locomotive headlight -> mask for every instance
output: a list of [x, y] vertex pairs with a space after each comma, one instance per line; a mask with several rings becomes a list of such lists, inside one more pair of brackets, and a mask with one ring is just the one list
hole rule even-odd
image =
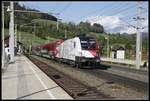
[[84, 57], [80, 57], [80, 61], [83, 62], [85, 62], [86, 61]]
[[95, 61], [97, 62], [100, 62], [100, 58], [98, 57], [97, 56]]
[[100, 62], [100, 60], [98, 59], [96, 59], [96, 62]]
[[81, 58], [83, 59], [80, 61], [85, 62], [86, 61], [85, 58]]

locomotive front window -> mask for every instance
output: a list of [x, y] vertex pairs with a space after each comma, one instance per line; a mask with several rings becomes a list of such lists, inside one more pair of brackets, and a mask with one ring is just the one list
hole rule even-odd
[[88, 46], [89, 49], [96, 49], [96, 43], [93, 39], [93, 41], [89, 41]]
[[82, 49], [87, 49], [88, 47], [88, 42], [86, 41], [81, 41], [81, 45]]
[[84, 50], [92, 50], [96, 49], [96, 41], [93, 39], [85, 38], [83, 39], [84, 38], [80, 39], [81, 44], [81, 48]]

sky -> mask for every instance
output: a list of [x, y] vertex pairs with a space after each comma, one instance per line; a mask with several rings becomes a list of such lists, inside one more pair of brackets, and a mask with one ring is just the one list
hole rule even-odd
[[[23, 4], [27, 7], [32, 8], [39, 10], [43, 12], [52, 13], [54, 13], [54, 17], [55, 16], [63, 20], [61, 21], [63, 22], [68, 22], [70, 21], [76, 23], [74, 24], [78, 24], [81, 21], [87, 21], [91, 23], [91, 24], [95, 23], [99, 23], [103, 25], [107, 32], [119, 32], [123, 33], [125, 32], [130, 33], [135, 32], [134, 28], [128, 27], [126, 26], [130, 25], [125, 22], [128, 22], [133, 25], [137, 24], [134, 22], [133, 17], [136, 17], [137, 11], [137, 2], [126, 2], [128, 1], [122, 2], [115, 2], [111, 1], [107, 2], [101, 1], [89, 2], [85, 1], [87, 2], [67, 1], [60, 2], [60, 1], [55, 2], [53, 1], [49, 2], [47, 1], [43, 2], [35, 1], [31, 2], [25, 1], [23, 2], [19, 2], [22, 6]], [[148, 2], [145, 1], [141, 3], [142, 8], [144, 8], [141, 11], [141, 16], [145, 18], [145, 20], [143, 21], [141, 21], [143, 26], [148, 26]], [[144, 31], [148, 31], [148, 28], [146, 28], [142, 30]], [[55, 13], [60, 13], [59, 15], [55, 15]]]

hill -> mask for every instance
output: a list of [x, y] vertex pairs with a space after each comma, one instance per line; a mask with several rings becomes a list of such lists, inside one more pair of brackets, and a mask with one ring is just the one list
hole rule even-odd
[[[17, 41], [21, 42], [21, 44], [22, 42], [26, 49], [27, 49], [31, 46], [29, 45], [34, 46], [41, 45], [56, 41], [56, 40], [60, 40], [59, 39], [53, 38], [50, 37], [46, 39], [41, 39], [43, 38], [38, 37], [33, 34], [26, 32], [18, 31], [17, 34]], [[3, 30], [5, 31], [5, 36], [6, 38], [9, 34], [7, 33], [9, 32], [8, 29]]]
[[[34, 19], [45, 19], [55, 21], [57, 21], [57, 18], [54, 16], [49, 14], [43, 13], [38, 10], [25, 7], [24, 4], [22, 7], [18, 2], [14, 2], [14, 9], [16, 10], [31, 11], [35, 11], [40, 13], [36, 14], [38, 13], [28, 13], [16, 12], [14, 13], [15, 17], [15, 19], [18, 19], [14, 21], [16, 22], [15, 23], [19, 25], [22, 24], [29, 23]], [[10, 14], [7, 12], [7, 6], [10, 6], [10, 3], [6, 1], [5, 3], [4, 1], [4, 5], [6, 8], [4, 9], [5, 13], [4, 12], [5, 18], [5, 28], [8, 28], [9, 26], [9, 18]]]

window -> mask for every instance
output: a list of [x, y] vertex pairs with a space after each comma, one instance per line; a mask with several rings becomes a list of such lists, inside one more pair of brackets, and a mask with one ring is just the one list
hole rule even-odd
[[96, 49], [96, 43], [95, 39], [91, 38], [80, 38], [81, 46], [82, 49], [85, 50], [92, 50]]

